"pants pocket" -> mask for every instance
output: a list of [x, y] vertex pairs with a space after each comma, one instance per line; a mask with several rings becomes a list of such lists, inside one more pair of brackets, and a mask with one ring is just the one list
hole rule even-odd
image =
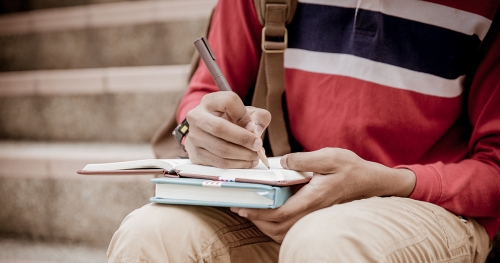
[[412, 228], [411, 235], [408, 235], [405, 239], [399, 240], [396, 242], [387, 246], [384, 250], [384, 254], [388, 255], [400, 249], [411, 246], [415, 244], [420, 242], [428, 237], [428, 233], [426, 229], [421, 221], [418, 216], [415, 215], [411, 208], [404, 203], [400, 201], [396, 198], [391, 198], [388, 200], [393, 200], [409, 214], [411, 219], [408, 219], [404, 222], [400, 222], [397, 224], [404, 224], [403, 229], [408, 229]]
[[472, 222], [468, 222], [467, 219], [453, 214], [445, 209], [439, 207], [435, 207], [432, 211], [434, 215], [439, 223], [440, 227], [444, 233], [448, 249], [453, 250], [464, 246], [468, 244], [469, 239], [474, 235], [474, 228]]

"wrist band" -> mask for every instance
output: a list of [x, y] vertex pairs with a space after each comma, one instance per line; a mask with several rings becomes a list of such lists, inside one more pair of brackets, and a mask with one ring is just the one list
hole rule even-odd
[[183, 139], [187, 134], [189, 131], [189, 124], [185, 118], [174, 130], [172, 133], [172, 134], [180, 147], [186, 152], [184, 145], [182, 143]]

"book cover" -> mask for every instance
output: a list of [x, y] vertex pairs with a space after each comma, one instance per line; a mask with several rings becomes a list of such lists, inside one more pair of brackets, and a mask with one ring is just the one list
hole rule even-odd
[[196, 205], [205, 206], [233, 207], [252, 208], [276, 208], [281, 206], [291, 195], [291, 191], [290, 187], [281, 187], [262, 184], [227, 182], [190, 178], [155, 178], [150, 180], [156, 184], [155, 196], [150, 199], [151, 202], [166, 204]]

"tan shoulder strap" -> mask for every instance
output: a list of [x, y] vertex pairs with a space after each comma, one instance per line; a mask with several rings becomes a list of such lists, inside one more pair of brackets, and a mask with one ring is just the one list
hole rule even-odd
[[266, 4], [283, 4], [287, 6], [286, 15], [286, 24], [288, 24], [292, 21], [297, 5], [297, 0], [254, 0], [254, 2], [258, 17], [261, 24], [261, 25], [265, 25]]
[[266, 109], [271, 113], [272, 117], [270, 125], [268, 126], [267, 133], [272, 153], [267, 152], [269, 155], [280, 156], [291, 152], [288, 134], [286, 127], [286, 121], [283, 112], [283, 95], [285, 86], [284, 73], [284, 52], [287, 47], [288, 41], [288, 33], [285, 25], [292, 20], [297, 4], [297, 0], [254, 0], [260, 22], [263, 23], [261, 48], [262, 52], [258, 74], [254, 93], [252, 101], [253, 106]]

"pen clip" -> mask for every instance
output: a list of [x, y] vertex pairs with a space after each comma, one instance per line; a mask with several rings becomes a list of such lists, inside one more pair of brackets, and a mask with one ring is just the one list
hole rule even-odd
[[208, 43], [208, 42], [205, 37], [202, 37], [201, 40], [206, 47], [209, 53], [213, 60], [216, 60], [216, 58]]

